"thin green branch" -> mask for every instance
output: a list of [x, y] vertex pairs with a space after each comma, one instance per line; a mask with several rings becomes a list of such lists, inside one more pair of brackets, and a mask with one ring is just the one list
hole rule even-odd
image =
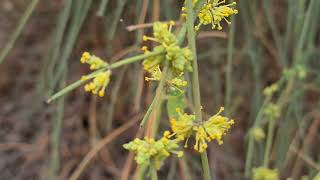
[[[82, 85], [90, 79], [94, 77], [96, 74], [104, 71], [108, 69], [108, 67], [106, 67], [93, 72], [85, 77], [87, 78], [85, 79], [81, 79], [71, 84], [53, 95], [47, 100], [47, 103], [51, 103], [54, 100], [68, 93], [73, 90]], [[111, 64], [109, 68], [111, 69], [115, 69], [124, 65], [125, 65], [142, 60], [149, 57], [161, 54], [162, 53], [164, 52], [160, 51], [158, 52], [151, 52], [147, 54], [144, 54], [128, 58], [122, 60], [115, 63]]]
[[34, 10], [39, 1], [40, 0], [32, 0], [32, 1], [27, 8], [25, 12], [22, 16], [19, 22], [17, 27], [11, 36], [9, 41], [4, 48], [0, 53], [0, 65], [4, 60], [5, 58], [13, 47], [17, 39], [21, 33], [25, 25], [30, 17], [31, 17], [32, 13]]
[[151, 165], [151, 180], [158, 180], [157, 170], [155, 166], [153, 165]]
[[[57, 179], [57, 175], [59, 174], [60, 162], [60, 157], [59, 153], [61, 132], [63, 121], [64, 114], [65, 100], [64, 98], [60, 98], [58, 102], [56, 108], [57, 108], [56, 112], [56, 116], [52, 118], [52, 126], [53, 124], [51, 135], [51, 151], [49, 168], [48, 177], [49, 180], [53, 180]], [[63, 79], [61, 83], [61, 85], [65, 84], [66, 74], [66, 70], [65, 70]]]
[[[75, 11], [72, 19], [71, 26], [66, 36], [66, 42], [62, 52], [61, 55], [59, 63], [63, 62], [68, 61], [69, 58], [78, 36], [83, 23], [88, 14], [90, 8], [93, 1], [91, 0], [87, 0], [83, 1], [79, 0], [73, 2], [77, 3], [75, 5]], [[61, 78], [62, 73], [64, 68], [63, 66], [58, 66], [56, 71], [55, 74], [56, 74], [52, 81], [52, 88], [56, 86]]]
[[116, 8], [112, 23], [111, 24], [111, 26], [109, 26], [110, 24], [108, 23], [106, 23], [106, 27], [107, 26], [109, 31], [108, 34], [108, 40], [112, 40], [114, 36], [117, 29], [117, 26], [118, 24], [122, 13], [125, 5], [127, 1], [128, 0], [118, 0], [117, 3], [117, 8]]
[[104, 16], [105, 12], [106, 11], [109, 0], [101, 0], [98, 11], [97, 12], [97, 16]]
[[64, 8], [60, 13], [58, 17], [57, 22], [56, 28], [51, 38], [52, 38], [52, 43], [51, 47], [43, 64], [44, 68], [42, 70], [41, 76], [41, 80], [39, 84], [39, 89], [40, 91], [44, 91], [47, 89], [43, 89], [49, 85], [50, 87], [53, 82], [52, 83], [52, 79], [56, 73], [54, 72], [56, 64], [59, 59], [59, 56], [61, 52], [61, 45], [63, 41], [64, 34], [68, 23], [69, 18], [71, 14], [72, 4], [73, 4], [72, 0], [69, 0], [65, 2]]
[[162, 54], [163, 53], [165, 52], [163, 51], [159, 51], [155, 52], [152, 52], [145, 54], [138, 55], [133, 57], [127, 58], [123, 60], [116, 62], [110, 65], [111, 70], [112, 69], [115, 69], [124, 65], [130, 64], [147, 58], [150, 57]]
[[[195, 107], [195, 111], [196, 119], [202, 121], [201, 106], [200, 93], [198, 69], [197, 59], [196, 48], [196, 42], [195, 38], [196, 36], [194, 28], [194, 20], [193, 1], [191, 0], [186, 0], [187, 16], [187, 20], [186, 25], [187, 23], [187, 29], [188, 45], [191, 50], [193, 54], [193, 62], [192, 83], [192, 88], [193, 96]], [[203, 171], [205, 180], [210, 180], [210, 172], [207, 154], [206, 151], [202, 153], [201, 154], [201, 158]]]

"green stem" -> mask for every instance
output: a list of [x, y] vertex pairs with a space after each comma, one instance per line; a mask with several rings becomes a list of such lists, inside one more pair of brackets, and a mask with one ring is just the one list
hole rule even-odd
[[249, 140], [247, 153], [246, 157], [245, 166], [245, 177], [249, 178], [250, 176], [250, 172], [252, 164], [253, 153], [254, 147], [254, 139], [250, 134], [249, 132]]
[[[228, 48], [227, 62], [226, 75], [226, 95], [225, 99], [226, 115], [229, 116], [230, 114], [230, 105], [232, 86], [232, 58], [234, 47], [235, 26], [235, 23], [231, 23], [230, 32], [229, 30]], [[231, 22], [235, 21], [234, 20], [234, 17], [232, 17]]]
[[154, 108], [155, 112], [157, 112], [156, 116], [156, 120], [154, 122], [152, 129], [152, 133], [151, 135], [153, 138], [156, 137], [157, 132], [159, 127], [160, 122], [161, 108], [162, 103], [163, 99], [163, 96], [165, 91], [164, 87], [165, 87], [166, 78], [169, 70], [168, 65], [169, 67], [168, 62], [166, 62], [163, 71], [162, 76], [157, 89], [156, 92], [156, 99], [157, 97]]
[[[60, 163], [60, 154], [59, 152], [60, 146], [61, 132], [63, 125], [64, 110], [65, 104], [65, 98], [61, 98], [58, 102], [56, 108], [56, 116], [53, 117], [52, 122], [52, 131], [50, 136], [51, 140], [50, 142], [51, 148], [49, 165], [48, 174], [48, 179], [50, 180], [56, 180], [59, 173]], [[60, 84], [60, 86], [64, 86], [66, 81], [67, 71], [67, 69], [64, 69], [62, 80]], [[64, 66], [66, 66], [66, 62], [64, 62]]]
[[151, 180], [158, 180], [157, 170], [155, 166], [153, 165], [151, 165]]
[[157, 100], [157, 99], [158, 98], [154, 97], [152, 102], [147, 110], [147, 111], [144, 116], [140, 124], [140, 128], [143, 128], [147, 122], [147, 120], [148, 120], [151, 113], [154, 107], [155, 103]]
[[[113, 20], [111, 24], [107, 23], [106, 24], [108, 28], [108, 40], [113, 40], [115, 33], [117, 29], [117, 26], [121, 17], [121, 15], [124, 9], [125, 3], [126, 5], [127, 0], [118, 0], [117, 3], [117, 7], [114, 14]], [[112, 47], [111, 45], [110, 47]]]
[[[193, 5], [193, 1], [191, 0], [186, 0], [187, 16], [187, 29], [188, 45], [191, 50], [193, 54], [193, 63], [192, 82], [192, 86], [193, 96], [195, 107], [195, 111], [196, 119], [202, 121], [201, 106], [200, 93], [198, 69], [197, 59], [196, 48], [196, 43], [195, 39], [196, 35], [194, 29], [194, 18]], [[201, 154], [201, 158], [203, 171], [205, 180], [210, 180], [210, 173], [208, 159], [206, 151], [202, 153]]]
[[167, 177], [167, 180], [174, 180], [177, 173], [176, 171], [177, 167], [177, 163], [178, 159], [177, 157], [173, 157], [171, 160], [170, 166]]
[[[168, 73], [168, 62], [166, 62], [164, 66], [163, 72], [158, 86], [156, 92], [156, 94], [143, 119], [140, 125], [140, 127], [144, 127], [144, 126], [147, 122], [149, 119], [150, 114], [155, 110], [157, 113], [158, 114], [160, 115], [159, 111], [161, 110], [161, 105], [163, 98], [162, 100], [165, 85], [166, 77]], [[152, 128], [151, 137], [152, 138], [154, 138], [155, 137], [158, 130], [158, 127], [160, 119], [159, 117], [156, 117], [156, 120], [151, 128]], [[140, 166], [139, 169], [140, 167], [138, 174], [138, 179], [144, 179], [144, 172], [145, 172], [147, 167], [145, 166]], [[154, 173], [151, 165], [150, 169], [152, 174]]]
[[108, 4], [109, 0], [101, 0], [97, 14], [97, 16], [104, 16], [105, 12], [106, 9]]
[[138, 169], [137, 178], [135, 179], [140, 180], [144, 180], [145, 179], [145, 175], [147, 168], [147, 166], [143, 165], [139, 166]]
[[[72, 51], [75, 44], [81, 28], [83, 24], [85, 19], [87, 16], [92, 3], [92, 0], [77, 0], [79, 1], [74, 1], [75, 5], [74, 4], [75, 7], [73, 17], [72, 19], [70, 28], [67, 33], [66, 38], [66, 42], [62, 50], [61, 55], [59, 59], [59, 65], [63, 62], [67, 62], [70, 56]], [[51, 85], [50, 90], [54, 88], [61, 78], [62, 75], [65, 67], [60, 65], [61, 66], [58, 66], [53, 76], [54, 76], [50, 85]]]
[[65, 103], [64, 98], [60, 98], [57, 104], [56, 116], [53, 118], [52, 122], [53, 126], [51, 134], [51, 150], [48, 174], [48, 178], [49, 180], [53, 180], [56, 179], [59, 171], [60, 163], [60, 157], [59, 153], [60, 143], [61, 132], [63, 120]]
[[65, 1], [64, 9], [62, 11], [59, 15], [57, 21], [56, 29], [52, 37], [52, 45], [48, 54], [45, 60], [44, 65], [45, 68], [42, 69], [41, 77], [40, 90], [41, 90], [45, 91], [46, 89], [41, 89], [41, 85], [45, 88], [48, 86], [51, 87], [53, 83], [52, 78], [56, 75], [55, 71], [57, 64], [61, 63], [60, 54], [61, 54], [63, 39], [68, 22], [69, 22], [69, 18], [71, 15], [72, 5], [75, 3], [71, 0], [67, 0], [69, 1]]
[[[254, 150], [254, 139], [250, 133], [250, 130], [248, 134], [249, 136], [248, 149], [246, 154], [245, 171], [245, 175], [248, 179], [250, 176], [250, 171], [252, 167], [252, 162]], [[255, 120], [253, 125], [251, 129], [256, 127], [260, 125], [262, 120], [263, 112], [264, 109], [266, 105], [270, 102], [271, 98], [272, 97], [266, 97], [257, 115], [256, 120]]]
[[5, 58], [13, 47], [17, 39], [21, 33], [24, 27], [31, 15], [39, 1], [40, 0], [32, 0], [32, 1], [27, 8], [27, 9], [25, 12], [22, 16], [19, 22], [17, 27], [11, 36], [9, 41], [0, 53], [0, 65], [4, 60]]
[[163, 51], [158, 51], [156, 52], [152, 52], [145, 54], [143, 54], [132, 57], [116, 62], [110, 65], [111, 70], [112, 69], [115, 69], [121, 66], [133, 63], [137, 61], [138, 61], [154, 56], [159, 55], [165, 52]]
[[308, 35], [312, 20], [313, 9], [314, 10], [316, 10], [317, 7], [316, 4], [317, 1], [315, 0], [311, 0], [311, 2], [309, 4], [305, 19], [304, 20], [303, 28], [300, 36], [298, 41], [296, 51], [295, 58], [294, 62], [298, 62], [301, 61], [302, 57], [302, 51], [305, 49], [303, 48], [307, 39], [307, 35]]
[[268, 167], [268, 164], [271, 152], [271, 147], [272, 147], [274, 131], [275, 123], [276, 120], [275, 119], [271, 119], [269, 120], [268, 129], [267, 140], [266, 145], [266, 149], [265, 149], [263, 165], [264, 167]]
[[[108, 69], [108, 67], [104, 67], [106, 68], [103, 68], [93, 72], [85, 77], [87, 78], [85, 80], [81, 79], [75, 82], [56, 93], [50, 97], [47, 101], [47, 103], [50, 103], [60, 97], [68, 93], [73, 90], [82, 85], [90, 79], [94, 77], [96, 74], [104, 71]], [[109, 68], [111, 69], [115, 69], [124, 65], [125, 65], [139, 61], [152, 56], [158, 55], [164, 52], [160, 51], [158, 52], [151, 52], [147, 54], [144, 54], [125, 59], [112, 64], [111, 64]]]
[[163, 95], [164, 89], [165, 81], [168, 71], [168, 64], [166, 63], [164, 68], [163, 71], [162, 76], [156, 91], [156, 95], [153, 100], [147, 111], [142, 120], [140, 124], [140, 128], [143, 128], [144, 126], [147, 122], [151, 113], [154, 109], [158, 109], [161, 103]]

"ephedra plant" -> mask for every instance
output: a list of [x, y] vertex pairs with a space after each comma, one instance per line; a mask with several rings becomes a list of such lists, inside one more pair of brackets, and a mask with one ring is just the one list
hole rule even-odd
[[[145, 124], [151, 122], [148, 122], [151, 112], [161, 113], [160, 105], [163, 101], [167, 101], [169, 119], [161, 119], [161, 120], [170, 122], [171, 128], [162, 132], [158, 132], [160, 119], [158, 119], [144, 131], [151, 132], [141, 139], [137, 138], [123, 145], [126, 150], [134, 152], [136, 161], [140, 168], [139, 177], [146, 175], [150, 175], [152, 179], [157, 179], [157, 170], [159, 170], [166, 159], [172, 155], [180, 157], [184, 156], [184, 149], [190, 147], [189, 139], [194, 138], [195, 142], [192, 146], [201, 156], [204, 179], [209, 180], [210, 178], [208, 159], [206, 152], [209, 143], [214, 140], [222, 146], [224, 137], [235, 121], [220, 114], [224, 111], [223, 107], [214, 115], [207, 119], [202, 118], [202, 108], [200, 100], [200, 93], [197, 56], [197, 52], [195, 40], [198, 31], [203, 26], [209, 25], [213, 29], [221, 30], [223, 22], [230, 24], [229, 16], [239, 13], [235, 8], [235, 2], [229, 4], [222, 0], [186, 0], [181, 11], [181, 28], [175, 28], [175, 23], [172, 19], [167, 22], [153, 22], [153, 36], [143, 36], [143, 41], [151, 41], [156, 45], [153, 47], [142, 46], [142, 54], [135, 56], [110, 64], [106, 61], [88, 52], [84, 52], [80, 60], [82, 64], [88, 64], [92, 73], [84, 75], [77, 81], [66, 87], [49, 98], [47, 102], [49, 103], [78, 87], [83, 86], [86, 92], [102, 97], [108, 92], [107, 86], [112, 78], [112, 72], [121, 67], [140, 61], [142, 61], [142, 67], [149, 75], [144, 79], [150, 83], [156, 83], [158, 84], [155, 96], [140, 124], [141, 128], [145, 128]], [[185, 113], [186, 90], [189, 85], [192, 90], [192, 99], [188, 100], [193, 103], [193, 113]], [[188, 73], [192, 75], [192, 81], [187, 81], [185, 77]], [[188, 45], [184, 45], [186, 41]]]

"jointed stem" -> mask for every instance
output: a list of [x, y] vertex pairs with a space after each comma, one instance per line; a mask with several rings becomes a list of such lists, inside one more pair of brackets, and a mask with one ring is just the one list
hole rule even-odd
[[[187, 16], [187, 29], [188, 45], [191, 50], [193, 54], [193, 63], [192, 84], [192, 88], [193, 96], [195, 107], [195, 111], [196, 119], [202, 121], [201, 109], [200, 90], [199, 84], [198, 69], [195, 39], [196, 35], [194, 29], [194, 22], [193, 5], [193, 1], [191, 0], [186, 0]], [[210, 173], [207, 154], [206, 151], [202, 153], [201, 154], [201, 158], [203, 169], [204, 175], [204, 179], [206, 180], [210, 180]]]

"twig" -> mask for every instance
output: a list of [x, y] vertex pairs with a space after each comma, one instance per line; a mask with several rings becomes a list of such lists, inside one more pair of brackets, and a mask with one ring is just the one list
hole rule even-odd
[[[138, 29], [151, 28], [153, 25], [153, 23], [142, 23], [144, 24], [139, 24], [127, 26], [126, 29], [130, 32]], [[182, 23], [179, 22], [175, 22], [175, 25], [178, 26]], [[162, 23], [166, 23], [169, 24], [169, 21], [162, 21]]]
[[218, 38], [222, 38], [226, 39], [228, 36], [226, 32], [216, 31], [210, 32], [212, 31], [201, 31], [197, 37], [197, 39], [201, 39], [208, 38], [212, 37], [212, 38], [216, 37]]
[[69, 180], [75, 180], [79, 178], [81, 174], [85, 169], [86, 167], [90, 162], [102, 148], [128, 129], [130, 128], [137, 123], [142, 116], [142, 114], [139, 114], [137, 115], [125, 124], [122, 126], [113, 131], [100, 141], [96, 144], [96, 146], [91, 149], [83, 159], [78, 166], [74, 172], [70, 177]]
[[[144, 80], [144, 70], [140, 68], [138, 68], [137, 79], [138, 77], [138, 83], [136, 92], [134, 100], [134, 105], [133, 112], [135, 113], [140, 111], [141, 105], [141, 99], [143, 90]], [[143, 0], [143, 3], [141, 8], [141, 12], [138, 20], [138, 24], [141, 24], [145, 22], [145, 19], [148, 11], [147, 11], [149, 3], [149, 0]], [[137, 31], [136, 36], [136, 43], [139, 47], [142, 41], [142, 36], [144, 32], [143, 29], [141, 29]]]
[[320, 171], [320, 165], [319, 165], [315, 162], [308, 156], [304, 155], [303, 152], [300, 151], [295, 147], [292, 146], [288, 149], [298, 155], [301, 160], [302, 158], [302, 160], [313, 168], [317, 170], [318, 171]]
[[2, 63], [7, 55], [13, 47], [15, 43], [22, 31], [29, 18], [31, 17], [32, 13], [34, 10], [39, 1], [40, 0], [32, 0], [32, 2], [31, 2], [22, 16], [19, 22], [17, 27], [11, 36], [9, 41], [0, 53], [0, 64]]
[[[125, 164], [121, 171], [122, 172], [120, 178], [120, 180], [128, 180], [129, 178], [130, 171], [133, 163], [134, 157], [134, 153], [130, 151], [124, 164]], [[143, 132], [142, 128], [141, 130], [140, 128], [135, 137], [138, 138], [140, 138], [142, 136]]]
[[[195, 38], [196, 36], [194, 28], [194, 17], [193, 4], [192, 0], [186, 0], [187, 16], [187, 29], [188, 45], [193, 54], [193, 60], [192, 67], [193, 65], [192, 80], [192, 91], [195, 107], [195, 111], [196, 119], [202, 121], [201, 106], [200, 92], [199, 81], [198, 67], [196, 49], [196, 45]], [[201, 159], [203, 171], [203, 175], [205, 180], [211, 180], [208, 159], [206, 151], [204, 151], [201, 155]]]
[[89, 131], [90, 141], [92, 148], [95, 144], [97, 139], [97, 120], [96, 116], [97, 98], [96, 96], [92, 95], [89, 107]]

